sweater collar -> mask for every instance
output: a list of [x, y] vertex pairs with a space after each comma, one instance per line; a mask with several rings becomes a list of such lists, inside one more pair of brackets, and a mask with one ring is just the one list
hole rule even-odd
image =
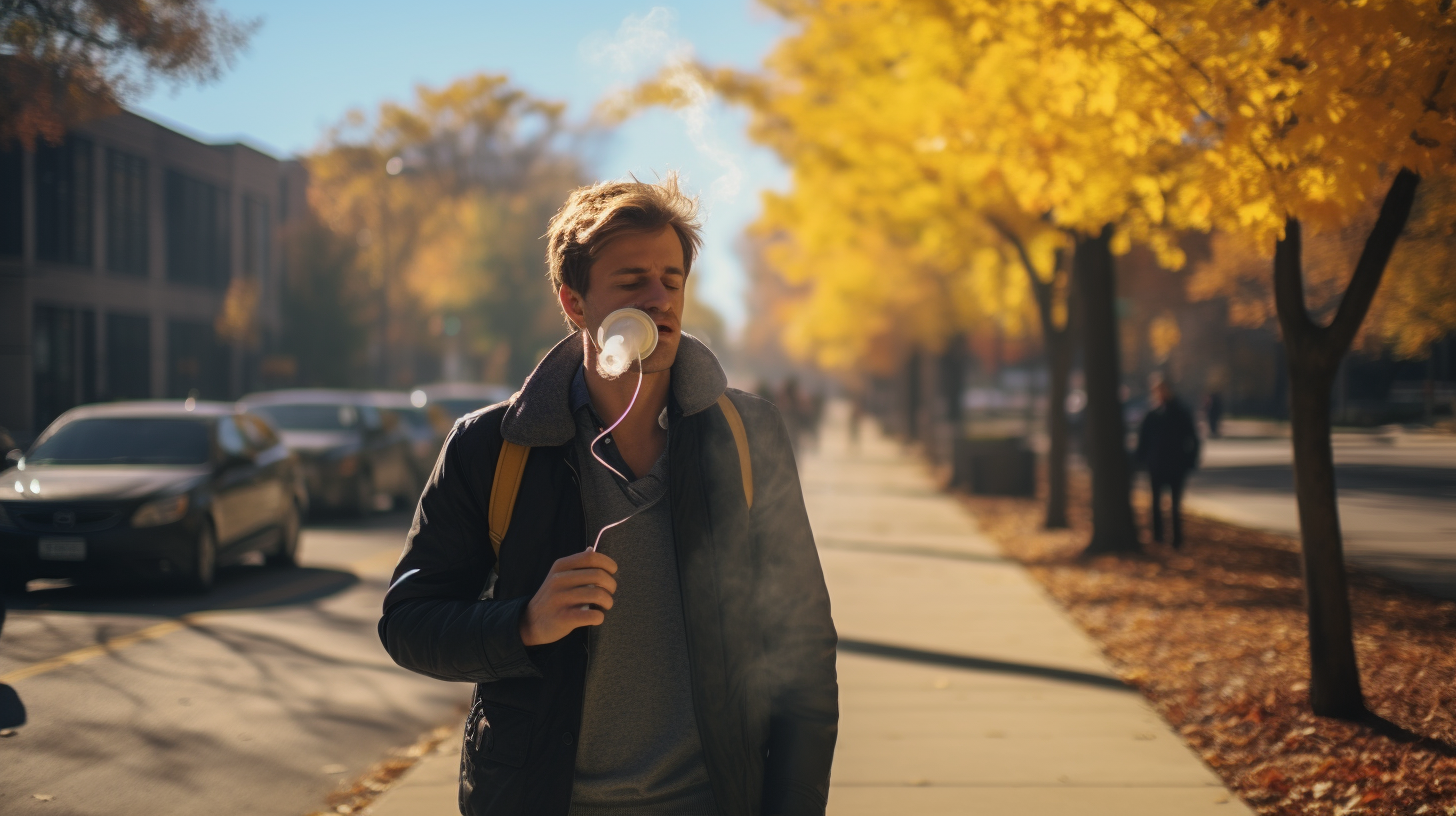
[[[570, 397], [571, 385], [584, 360], [584, 333], [574, 332], [556, 344], [526, 379], [520, 391], [515, 394], [501, 424], [502, 435], [508, 442], [529, 447], [552, 447], [564, 444], [574, 437], [576, 429]], [[672, 396], [683, 415], [693, 415], [713, 405], [726, 389], [727, 381], [719, 360], [707, 346], [693, 336], [683, 333], [671, 371]]]

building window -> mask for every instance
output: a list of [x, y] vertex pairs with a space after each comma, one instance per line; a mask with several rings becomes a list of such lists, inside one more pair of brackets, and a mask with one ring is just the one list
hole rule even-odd
[[169, 321], [167, 327], [168, 378], [167, 391], [169, 396], [181, 398], [194, 395], [204, 399], [227, 399], [231, 390], [230, 362], [231, 355], [227, 346], [219, 342], [211, 323], [184, 321]]
[[226, 190], [169, 169], [165, 181], [167, 276], [170, 281], [225, 289], [229, 281], [229, 202]]
[[149, 317], [117, 314], [107, 314], [106, 319], [106, 352], [107, 396], [113, 399], [145, 399], [151, 397], [151, 327]]
[[32, 367], [35, 422], [36, 428], [43, 428], [62, 413], [78, 404], [95, 400], [96, 365], [95, 342], [95, 313], [89, 310], [39, 305], [34, 307], [32, 329]]
[[22, 152], [18, 146], [13, 146], [0, 151], [0, 257], [20, 257], [23, 253], [23, 211]]
[[145, 277], [148, 273], [148, 165], [145, 159], [115, 150], [108, 150], [106, 171], [107, 193], [106, 235], [107, 245], [107, 269], [115, 273]]
[[35, 152], [37, 257], [41, 261], [83, 265], [92, 263], [93, 218], [93, 165], [92, 144], [87, 140], [69, 135], [61, 145], [40, 145]]
[[244, 238], [243, 257], [244, 275], [266, 281], [269, 268], [271, 230], [269, 201], [263, 197], [249, 194], [243, 197], [243, 234]]

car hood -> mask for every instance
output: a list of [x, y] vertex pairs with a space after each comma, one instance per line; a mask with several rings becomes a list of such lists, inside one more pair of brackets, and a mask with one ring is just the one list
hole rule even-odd
[[318, 454], [329, 450], [348, 447], [358, 447], [361, 443], [361, 434], [351, 431], [296, 431], [285, 430], [280, 432], [281, 439], [285, 446], [292, 450], [305, 454]]
[[[12, 467], [0, 475], [0, 500], [13, 501], [121, 500], [141, 498], [158, 492], [187, 489], [210, 474], [208, 466], [36, 465], [28, 465], [24, 471]], [[31, 491], [33, 481], [40, 487], [39, 494]], [[14, 490], [15, 483], [22, 485], [23, 493]]]

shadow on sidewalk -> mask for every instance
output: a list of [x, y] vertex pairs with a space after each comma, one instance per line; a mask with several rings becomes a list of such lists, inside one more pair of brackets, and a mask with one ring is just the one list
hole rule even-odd
[[841, 638], [837, 648], [842, 652], [913, 662], [979, 671], [1018, 675], [1091, 686], [1115, 691], [1136, 692], [1134, 688], [1111, 676], [1058, 668], [1003, 661]]

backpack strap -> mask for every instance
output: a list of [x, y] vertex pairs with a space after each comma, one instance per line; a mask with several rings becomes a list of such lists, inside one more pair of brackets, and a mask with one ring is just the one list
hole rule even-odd
[[737, 449], [744, 493], [748, 507], [751, 511], [754, 495], [751, 459], [745, 426], [737, 409], [725, 393], [718, 398], [717, 402], [730, 428]]
[[493, 479], [488, 507], [489, 533], [492, 547], [498, 559], [502, 542], [510, 523], [517, 495], [530, 451], [529, 447], [503, 440]]
[[[502, 541], [508, 529], [530, 451], [529, 447], [503, 440], [495, 469], [488, 508], [489, 532], [492, 547], [498, 559]], [[752, 509], [753, 499], [752, 466], [746, 431], [740, 414], [725, 393], [717, 402], [728, 423], [737, 449], [744, 493], [748, 507]]]

